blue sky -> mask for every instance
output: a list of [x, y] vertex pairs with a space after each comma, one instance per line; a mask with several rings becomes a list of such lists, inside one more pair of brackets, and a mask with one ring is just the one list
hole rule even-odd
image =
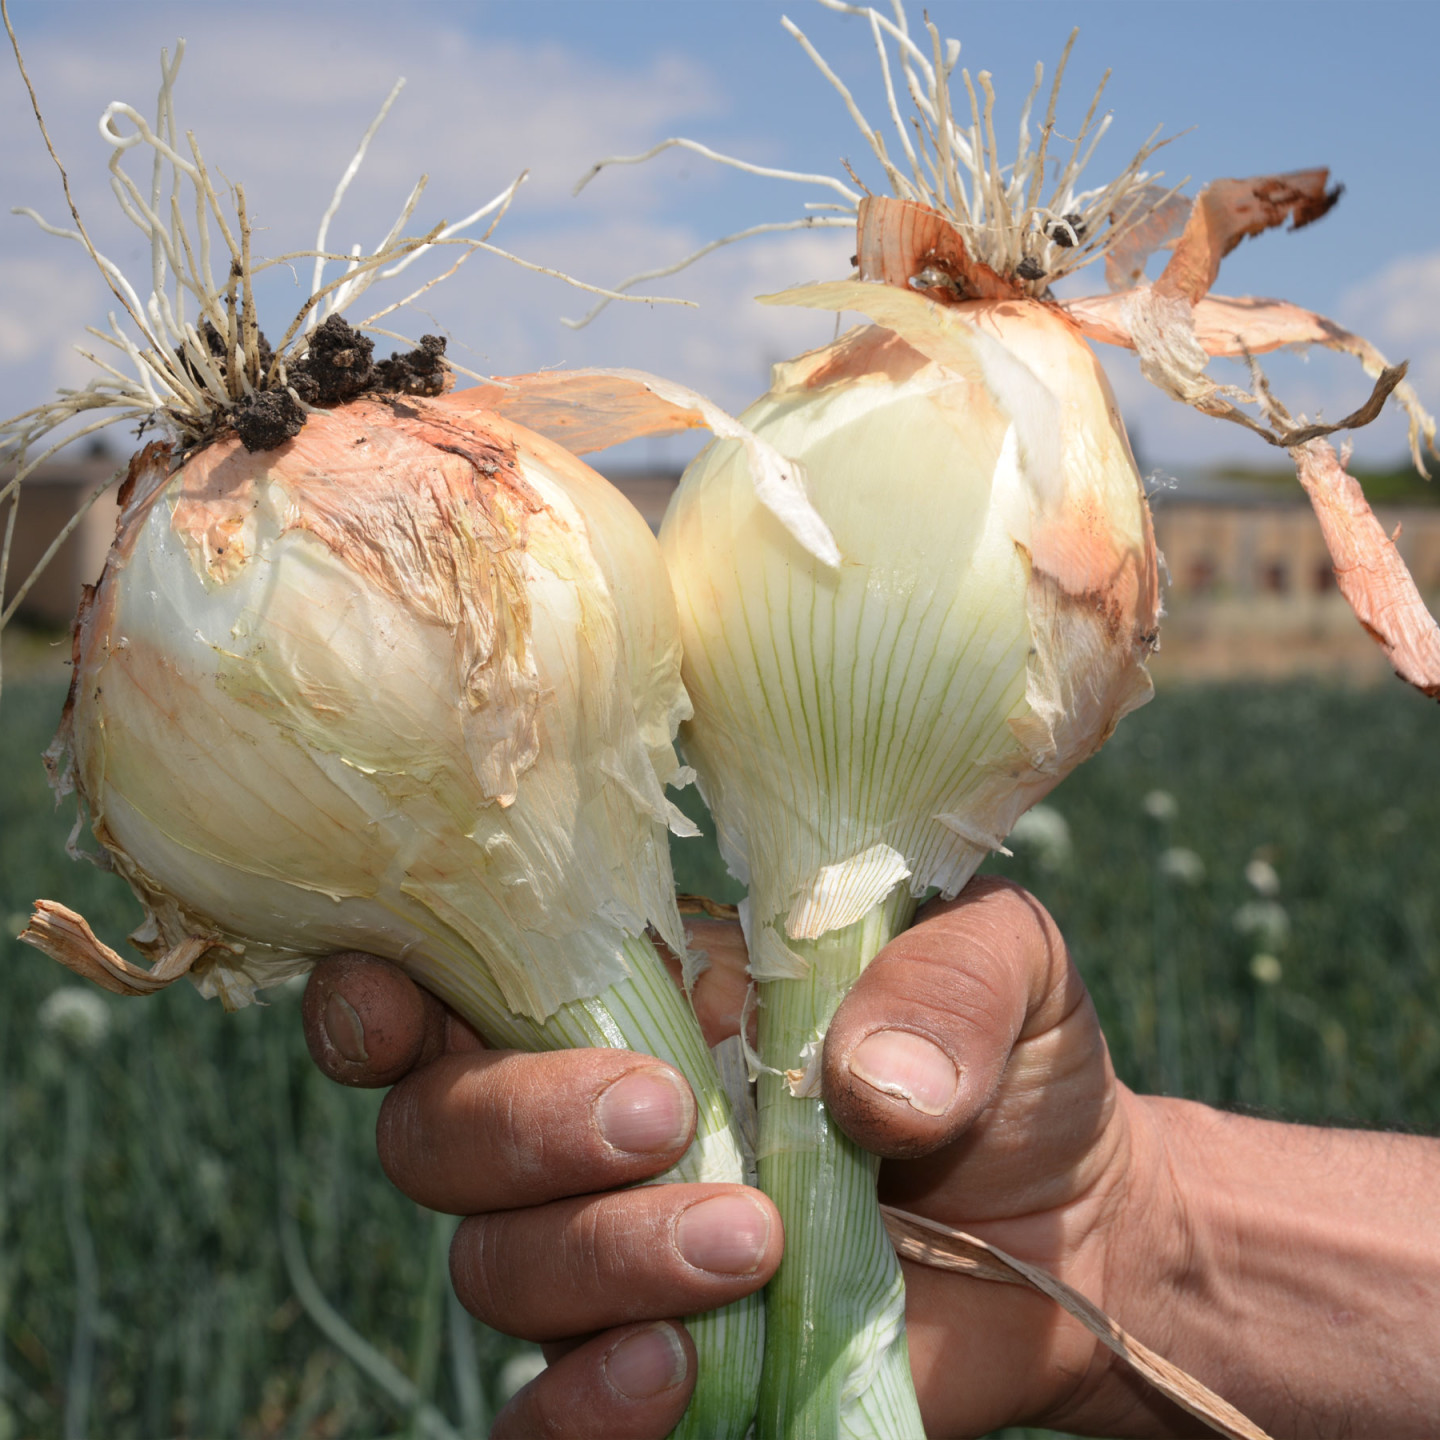
[[[127, 270], [144, 269], [144, 255], [112, 218], [95, 118], [113, 98], [151, 108], [160, 46], [188, 37], [179, 108], [214, 163], [244, 181], [276, 250], [308, 245], [335, 178], [395, 76], [410, 81], [343, 210], [335, 238], [373, 243], [422, 169], [433, 177], [417, 221], [455, 218], [528, 165], [533, 173], [496, 241], [597, 283], [673, 258], [728, 229], [792, 216], [822, 192], [722, 170], [684, 154], [604, 175], [576, 201], [568, 188], [591, 160], [680, 133], [764, 164], [839, 174], [842, 158], [878, 189], [875, 169], [836, 95], [778, 23], [789, 12], [878, 120], [878, 73], [868, 27], [803, 0], [784, 6], [764, 0], [527, 0], [523, 3], [109, 3], [15, 0], [11, 12], [83, 212]], [[1081, 28], [1061, 104], [1061, 130], [1076, 124], [1105, 68], [1114, 70], [1103, 104], [1116, 116], [1090, 174], [1117, 169], [1157, 123], [1180, 138], [1154, 161], [1173, 182], [1328, 164], [1347, 193], [1334, 213], [1306, 231], [1251, 240], [1226, 262], [1218, 290], [1281, 296], [1342, 319], [1396, 358], [1410, 356], [1422, 398], [1440, 406], [1440, 199], [1434, 182], [1440, 6], [1427, 3], [1108, 3], [934, 3], [929, 9], [943, 33], [962, 39], [962, 65], [993, 72], [1005, 149], [1037, 59], [1051, 67], [1072, 25]], [[558, 364], [628, 364], [668, 374], [738, 409], [762, 389], [767, 364], [828, 338], [819, 316], [770, 313], [749, 302], [754, 293], [843, 271], [847, 240], [813, 233], [738, 246], [655, 288], [701, 301], [699, 311], [614, 307], [578, 336], [557, 324], [582, 304], [556, 284], [484, 259], [463, 270], [406, 329], [448, 329], [454, 351], [477, 369], [500, 374]], [[66, 348], [107, 306], [79, 251], [0, 214], [0, 408], [9, 413], [86, 374]], [[1123, 355], [1105, 354], [1140, 447], [1150, 462], [1178, 468], [1217, 459], [1267, 463], [1280, 458], [1238, 429], [1196, 416], [1148, 389]], [[0, 63], [0, 122], [11, 141], [0, 158], [0, 198], [61, 219], [62, 201], [12, 66]], [[1295, 408], [1343, 414], [1366, 390], [1349, 362], [1279, 357], [1268, 368]], [[1402, 429], [1387, 421], [1359, 440], [1362, 458], [1378, 463], [1399, 454]], [[281, 326], [294, 296], [272, 297]]]

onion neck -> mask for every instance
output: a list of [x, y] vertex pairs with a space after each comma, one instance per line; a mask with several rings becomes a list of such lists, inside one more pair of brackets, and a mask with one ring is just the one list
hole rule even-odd
[[[819, 1098], [797, 1098], [785, 1076], [767, 1072], [759, 1080], [761, 1186], [780, 1208], [786, 1235], [785, 1258], [767, 1289], [767, 1343], [758, 1426], [758, 1440], [924, 1440], [911, 1377], [904, 1331], [904, 1281], [880, 1216], [874, 1188], [879, 1162], [838, 1130]], [[876, 953], [911, 921], [916, 903], [904, 883], [857, 923], [814, 940], [790, 943], [811, 965], [804, 978], [762, 982], [758, 1029], [762, 1060], [774, 1070], [803, 1070], [849, 988]]]
[[[581, 1048], [617, 1048], [654, 1056], [674, 1066], [691, 1086], [697, 1106], [696, 1137], [682, 1159], [656, 1181], [745, 1183], [744, 1153], [730, 1106], [694, 1012], [666, 970], [647, 936], [626, 939], [622, 948], [631, 974], [592, 998], [568, 1002], [542, 1022], [506, 1010], [500, 992], [479, 961], [430, 969], [419, 977], [476, 1028], [490, 1045], [529, 1051]], [[686, 1413], [670, 1440], [743, 1440], [753, 1419], [764, 1337], [763, 1299], [758, 1293], [714, 1311], [685, 1318], [698, 1357], [697, 1386]]]

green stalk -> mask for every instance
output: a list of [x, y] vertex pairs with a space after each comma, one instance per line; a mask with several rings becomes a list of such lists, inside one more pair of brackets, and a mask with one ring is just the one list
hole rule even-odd
[[[648, 939], [641, 936], [624, 944], [632, 975], [593, 998], [566, 1003], [543, 1023], [515, 1015], [505, 1007], [497, 988], [477, 963], [426, 969], [425, 982], [479, 1030], [489, 1044], [530, 1051], [596, 1047], [627, 1049], [654, 1056], [673, 1065], [689, 1082], [697, 1103], [696, 1137], [684, 1156], [659, 1181], [744, 1183], [743, 1153], [729, 1102], [692, 1009], [671, 978]], [[758, 1294], [685, 1321], [698, 1353], [697, 1389], [671, 1440], [744, 1440], [754, 1417], [764, 1335], [764, 1303]]]
[[[858, 1147], [836, 1127], [819, 1099], [794, 1097], [784, 1076], [765, 1072], [759, 1077], [760, 1183], [779, 1208], [785, 1227], [784, 1261], [766, 1291], [766, 1348], [758, 1418], [758, 1440], [925, 1440], [905, 1341], [903, 1276], [882, 1222], [875, 1191], [879, 1160]], [[856, 924], [809, 942], [787, 942], [812, 964], [805, 978], [768, 980], [760, 985], [759, 1046], [765, 1064], [782, 1070], [803, 1068], [802, 1048], [824, 1034], [839, 1004], [866, 964], [913, 916], [915, 904], [904, 885]]]

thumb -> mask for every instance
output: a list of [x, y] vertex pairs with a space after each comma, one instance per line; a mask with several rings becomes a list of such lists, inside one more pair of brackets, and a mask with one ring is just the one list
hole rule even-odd
[[956, 900], [927, 906], [914, 926], [889, 944], [868, 966], [838, 1010], [826, 1037], [823, 1061], [824, 1099], [842, 1129], [865, 1149], [889, 1158], [916, 1158], [951, 1142], [975, 1120], [994, 1096], [1013, 1049], [1068, 973], [1068, 955], [1056, 925], [1041, 905], [1021, 888], [993, 876], [974, 879]]
[[409, 979], [398, 967], [376, 957], [349, 951], [320, 961], [312, 970], [303, 998], [302, 1014], [306, 1043], [317, 1066], [331, 1079], [347, 1086], [386, 1087], [455, 1045], [451, 1037], [461, 1024], [435, 997]]

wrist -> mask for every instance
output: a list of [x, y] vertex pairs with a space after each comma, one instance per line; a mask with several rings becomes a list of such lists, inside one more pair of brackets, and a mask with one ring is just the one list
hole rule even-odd
[[[1206, 1254], [1213, 1241], [1207, 1219], [1193, 1213], [1198, 1178], [1192, 1173], [1198, 1151], [1188, 1138], [1212, 1111], [1190, 1102], [1138, 1095], [1119, 1084], [1116, 1099], [1117, 1142], [1107, 1194], [1083, 1245], [1092, 1252], [1080, 1269], [1096, 1279], [1078, 1288], [1137, 1340], [1213, 1387], [1213, 1379], [1192, 1369], [1186, 1332], [1191, 1306], [1204, 1303], [1203, 1292], [1219, 1269]], [[1078, 1434], [1155, 1438], [1212, 1433], [1208, 1427], [1164, 1398], [1129, 1365], [1097, 1340], [1088, 1369], [1044, 1422]]]
[[[1104, 1243], [1105, 1283], [1097, 1302], [1132, 1335], [1215, 1391], [1275, 1437], [1337, 1433], [1388, 1440], [1432, 1435], [1440, 1396], [1432, 1343], [1440, 1317], [1440, 1144], [1432, 1139], [1284, 1124], [1221, 1112], [1195, 1103], [1125, 1093], [1131, 1148], [1123, 1195]], [[1201, 1434], [1196, 1421], [1161, 1401], [1118, 1360], [1095, 1364], [1065, 1411], [1066, 1428], [1116, 1436]]]

